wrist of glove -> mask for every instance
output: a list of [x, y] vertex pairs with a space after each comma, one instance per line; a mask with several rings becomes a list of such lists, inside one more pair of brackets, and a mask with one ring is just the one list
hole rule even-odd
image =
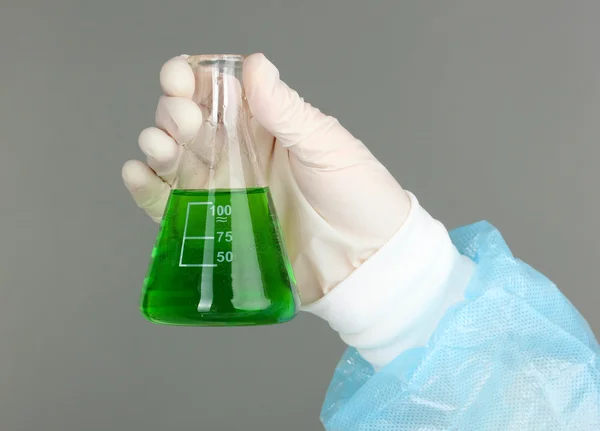
[[448, 309], [461, 300], [475, 265], [472, 261], [458, 253], [443, 225], [428, 214], [420, 205], [415, 196], [409, 193], [412, 208], [402, 227], [372, 256], [348, 277], [321, 299], [303, 306], [303, 310], [325, 319], [332, 328], [338, 332], [345, 343], [357, 349], [361, 355], [377, 369], [382, 368], [401, 353], [409, 349], [427, 345], [429, 338]]

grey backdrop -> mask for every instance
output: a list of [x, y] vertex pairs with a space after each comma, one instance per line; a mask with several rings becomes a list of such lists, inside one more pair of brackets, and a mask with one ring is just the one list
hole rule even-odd
[[0, 219], [0, 423], [1, 431], [210, 430], [317, 430], [320, 405], [343, 345], [325, 323], [304, 315], [289, 324], [263, 329], [200, 330], [150, 325], [138, 314], [138, 297], [157, 228], [132, 204], [120, 180], [122, 162], [141, 155], [136, 143], [139, 130], [151, 124], [159, 92], [158, 73], [162, 62], [179, 53], [237, 53], [263, 51], [279, 66], [283, 78], [313, 104], [334, 115], [368, 145], [406, 187], [417, 194], [426, 208], [451, 228], [486, 218], [502, 230], [515, 254], [554, 279], [596, 329], [600, 328], [598, 278], [600, 257], [598, 219], [600, 108], [600, 1], [462, 0], [451, 1], [261, 0], [101, 0], [3, 0], [0, 9], [0, 109], [2, 193]]

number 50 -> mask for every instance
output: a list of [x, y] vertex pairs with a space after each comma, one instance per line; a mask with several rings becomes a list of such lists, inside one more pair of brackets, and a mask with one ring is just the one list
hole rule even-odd
[[233, 253], [230, 251], [226, 252], [220, 251], [217, 254], [217, 262], [221, 263], [224, 262], [232, 262], [233, 258]]

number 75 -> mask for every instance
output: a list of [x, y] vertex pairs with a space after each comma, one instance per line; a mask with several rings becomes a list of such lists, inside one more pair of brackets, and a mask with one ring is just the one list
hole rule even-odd
[[218, 242], [222, 242], [223, 237], [224, 237], [225, 241], [230, 243], [231, 241], [232, 243], [232, 232], [230, 231], [226, 232], [217, 232], [218, 236]]

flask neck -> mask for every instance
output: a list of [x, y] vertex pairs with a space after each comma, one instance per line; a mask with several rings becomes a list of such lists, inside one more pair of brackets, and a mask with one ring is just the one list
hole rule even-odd
[[265, 186], [263, 167], [259, 160], [250, 124], [250, 113], [243, 89], [242, 68], [244, 57], [239, 55], [200, 55], [187, 58], [195, 77], [195, 87], [192, 99], [202, 111], [203, 123], [196, 136], [189, 142], [184, 144], [187, 150], [180, 164], [177, 187], [189, 189], [241, 189]]
[[205, 121], [217, 127], [224, 127], [229, 131], [234, 131], [241, 120], [240, 116], [247, 107], [243, 87], [242, 74], [243, 56], [237, 55], [200, 55], [187, 58], [194, 72], [196, 83], [193, 99], [201, 108]]

